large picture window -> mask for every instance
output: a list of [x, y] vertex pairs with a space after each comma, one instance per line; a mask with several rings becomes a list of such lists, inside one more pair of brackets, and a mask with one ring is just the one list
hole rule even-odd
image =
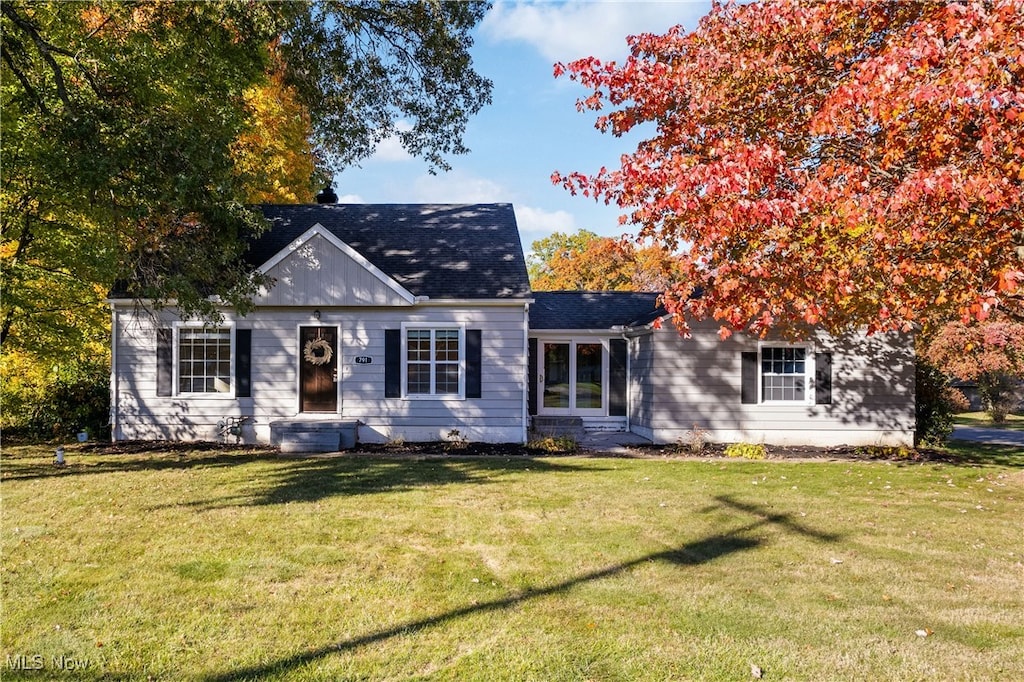
[[763, 347], [761, 353], [762, 401], [767, 402], [802, 402], [806, 400], [807, 372], [807, 349], [800, 347]]
[[461, 328], [411, 328], [406, 330], [406, 396], [460, 396], [462, 392], [463, 338]]
[[231, 330], [226, 328], [211, 329], [180, 327], [178, 331], [178, 392], [182, 394], [199, 393], [231, 393]]

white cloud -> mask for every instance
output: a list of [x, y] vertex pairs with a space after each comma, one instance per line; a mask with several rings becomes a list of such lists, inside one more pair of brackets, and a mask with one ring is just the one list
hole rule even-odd
[[510, 193], [499, 184], [485, 178], [480, 178], [458, 170], [436, 175], [422, 175], [414, 181], [412, 189], [412, 200], [427, 203], [490, 203], [511, 202]]
[[552, 211], [514, 203], [512, 193], [498, 183], [488, 179], [475, 176], [463, 171], [455, 170], [435, 176], [424, 175], [414, 180], [411, 200], [427, 203], [452, 203], [457, 204], [488, 203], [513, 203], [517, 224], [522, 233], [532, 233], [538, 238], [556, 231], [565, 232], [575, 232], [578, 228], [576, 217], [572, 214], [563, 210]]
[[663, 33], [676, 24], [682, 24], [689, 29], [695, 28], [698, 19], [709, 11], [711, 2], [591, 2], [583, 0], [571, 0], [567, 2], [497, 2], [481, 24], [482, 34], [494, 42], [517, 41], [528, 43], [548, 60], [566, 62], [591, 55], [602, 60], [622, 60], [628, 55], [627, 36], [646, 32]]
[[[414, 160], [414, 157], [408, 153], [402, 145], [397, 135], [393, 135], [379, 142], [374, 153], [369, 161], [386, 162], [402, 162]], [[409, 131], [413, 128], [412, 124], [406, 121], [401, 120], [396, 123], [396, 128], [400, 131]]]
[[572, 233], [577, 231], [575, 216], [563, 210], [549, 211], [528, 206], [516, 205], [514, 209], [518, 226], [521, 232], [542, 233], [546, 235], [555, 232]]
[[362, 204], [367, 202], [363, 199], [360, 195], [356, 194], [347, 194], [339, 196], [337, 203], [344, 204]]

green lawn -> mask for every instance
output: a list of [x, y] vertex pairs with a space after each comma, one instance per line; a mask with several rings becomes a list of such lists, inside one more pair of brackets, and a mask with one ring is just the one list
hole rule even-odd
[[[2, 458], [2, 678], [148, 680], [344, 679], [537, 680], [745, 680], [757, 664], [768, 680], [1017, 680], [1024, 660], [1024, 453], [997, 447], [960, 453], [969, 463], [858, 461], [766, 461], [594, 458], [281, 458], [258, 452], [91, 454], [69, 448], [67, 468], [56, 470], [48, 448], [6, 448]], [[87, 665], [71, 675], [58, 667]]]
[[955, 424], [966, 426], [984, 427], [1015, 430], [1024, 430], [1024, 415], [1013, 414], [1007, 415], [1006, 423], [998, 424], [994, 424], [987, 412], [978, 412], [964, 413], [957, 415], [954, 419]]

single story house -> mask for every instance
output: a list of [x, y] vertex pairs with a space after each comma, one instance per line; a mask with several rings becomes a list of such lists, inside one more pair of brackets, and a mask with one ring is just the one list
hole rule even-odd
[[246, 442], [279, 444], [286, 449], [336, 449], [360, 442], [463, 440], [498, 442], [526, 442], [531, 430], [565, 426], [633, 432], [655, 442], [674, 442], [697, 426], [712, 440], [797, 444], [912, 444], [915, 423], [913, 343], [908, 336], [893, 334], [834, 338], [819, 332], [798, 343], [737, 335], [720, 342], [715, 325], [696, 325], [691, 339], [683, 339], [670, 324], [658, 328], [657, 294], [625, 292], [532, 292], [511, 204], [446, 205], [263, 205], [271, 228], [249, 246], [248, 263], [273, 283], [255, 297], [256, 309], [244, 318], [226, 308], [216, 329], [177, 316], [172, 308], [143, 313], [133, 300], [112, 293], [112, 431], [114, 439], [214, 440], [230, 434]]

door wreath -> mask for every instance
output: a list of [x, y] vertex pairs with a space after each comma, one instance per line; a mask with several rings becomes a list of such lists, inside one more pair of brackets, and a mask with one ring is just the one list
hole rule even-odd
[[313, 365], [318, 366], [326, 365], [332, 360], [333, 352], [329, 343], [325, 339], [319, 338], [307, 342], [304, 347], [303, 356], [306, 361]]

